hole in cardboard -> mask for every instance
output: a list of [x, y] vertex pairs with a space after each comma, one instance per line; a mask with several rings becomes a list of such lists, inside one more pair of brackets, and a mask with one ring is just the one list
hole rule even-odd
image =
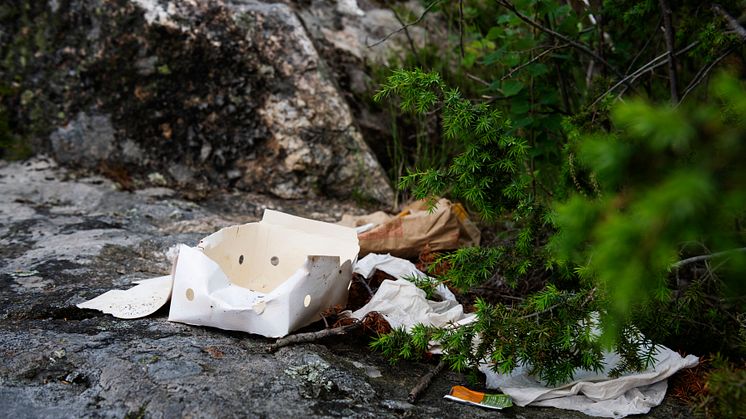
[[186, 297], [188, 301], [193, 301], [194, 299], [194, 292], [192, 288], [187, 288], [186, 293]]
[[272, 256], [274, 257], [271, 257], [270, 261], [273, 266], [277, 266], [279, 263], [279, 258], [276, 256]]
[[242, 255], [240, 255], [238, 261], [239, 264], [242, 264], [244, 260], [244, 256]]
[[311, 297], [310, 295], [306, 295], [304, 299], [304, 307], [308, 307], [310, 305], [311, 301]]

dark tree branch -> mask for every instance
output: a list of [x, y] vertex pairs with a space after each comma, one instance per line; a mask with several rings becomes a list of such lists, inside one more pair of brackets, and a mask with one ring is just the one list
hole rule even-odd
[[400, 32], [404, 31], [410, 27], [416, 25], [421, 22], [433, 7], [441, 2], [443, 0], [439, 0], [433, 2], [427, 6], [421, 15], [413, 22], [404, 25], [398, 29], [391, 32], [378, 41], [377, 41], [372, 44], [368, 44], [366, 39], [366, 44], [368, 48], [374, 47], [384, 42], [394, 35]]
[[668, 51], [668, 64], [669, 80], [671, 95], [671, 102], [675, 104], [679, 102], [679, 96], [677, 80], [677, 74], [675, 57], [674, 32], [672, 20], [672, 12], [667, 0], [659, 0], [659, 7], [660, 7], [664, 24], [664, 35]]
[[496, 0], [497, 3], [509, 10], [520, 19], [529, 25], [553, 37], [561, 40], [579, 50], [605, 66], [613, 72], [620, 78], [624, 78], [623, 74], [595, 52], [587, 46], [564, 35], [544, 26], [517, 10], [515, 6], [508, 0]]
[[718, 4], [713, 4], [712, 9], [723, 17], [734, 32], [744, 41], [746, 41], [746, 30], [734, 17], [729, 14]]
[[428, 388], [435, 377], [445, 368], [446, 364], [445, 360], [441, 359], [435, 369], [422, 376], [415, 387], [411, 390], [408, 396], [408, 401], [413, 404], [419, 396]]

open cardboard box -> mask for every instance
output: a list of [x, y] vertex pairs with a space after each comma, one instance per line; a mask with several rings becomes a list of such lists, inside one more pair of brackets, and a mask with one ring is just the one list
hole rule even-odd
[[[227, 227], [201, 240], [196, 247], [181, 245], [173, 268], [171, 285], [163, 276], [157, 286], [147, 281], [127, 291], [110, 291], [77, 307], [96, 309], [124, 318], [142, 317], [155, 311], [168, 300], [162, 296], [171, 294], [170, 321], [255, 333], [269, 337], [280, 337], [320, 319], [321, 313], [330, 306], [346, 306], [352, 271], [359, 249], [357, 235], [354, 229], [293, 216], [267, 209], [261, 222]], [[157, 308], [151, 301], [161, 302]]]

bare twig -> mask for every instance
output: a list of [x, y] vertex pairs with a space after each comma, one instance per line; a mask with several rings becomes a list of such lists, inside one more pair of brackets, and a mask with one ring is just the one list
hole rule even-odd
[[274, 344], [268, 346], [268, 352], [274, 352], [283, 347], [301, 343], [313, 342], [327, 337], [344, 335], [351, 331], [362, 327], [362, 323], [358, 321], [354, 323], [336, 328], [322, 330], [317, 332], [299, 333], [278, 339]]
[[381, 40], [377, 41], [372, 44], [368, 44], [366, 39], [366, 44], [368, 48], [374, 47], [384, 42], [394, 35], [409, 28], [410, 27], [416, 25], [423, 20], [428, 13], [435, 5], [439, 4], [443, 0], [439, 0], [433, 2], [427, 6], [421, 15], [413, 22], [404, 25], [398, 29], [387, 34]]
[[419, 396], [427, 389], [435, 377], [445, 368], [446, 364], [445, 360], [441, 359], [437, 366], [431, 371], [421, 377], [417, 384], [410, 392], [408, 396], [408, 401], [413, 404]]
[[[612, 92], [622, 85], [628, 85], [644, 74], [649, 72], [667, 63], [666, 58], [668, 54], [667, 52], [656, 57], [655, 58], [639, 68], [634, 72], [626, 76], [602, 94], [597, 97], [589, 107], [593, 107], [595, 105], [608, 94]], [[699, 44], [699, 41], [695, 41], [675, 53], [677, 56], [687, 52]]]
[[361, 276], [355, 275], [354, 278], [358, 278], [357, 279], [363, 286], [367, 291], [372, 298], [375, 295], [367, 282], [363, 276]]
[[679, 96], [677, 84], [677, 76], [675, 56], [674, 31], [672, 21], [672, 11], [666, 0], [659, 0], [659, 5], [662, 14], [664, 25], [664, 35], [668, 51], [668, 64], [669, 80], [671, 95], [671, 102], [675, 104], [679, 102]]
[[614, 67], [590, 48], [587, 46], [564, 35], [544, 26], [517, 10], [515, 6], [508, 0], [496, 0], [497, 3], [509, 10], [519, 18], [531, 26], [555, 38], [557, 38], [569, 44], [605, 66], [613, 72], [620, 78], [625, 77], [619, 70]]
[[464, 21], [463, 4], [463, 0], [459, 0], [459, 40], [460, 52], [462, 59], [465, 55], [464, 44]]
[[469, 78], [482, 84], [489, 87], [491, 84], [485, 80], [477, 76], [467, 72], [464, 74]]
[[525, 63], [511, 69], [506, 75], [501, 78], [501, 82], [502, 81], [512, 76], [516, 72], [535, 62], [547, 54], [557, 49], [565, 48], [571, 45], [565, 42], [565, 44], [557, 45], [551, 47], [539, 54], [535, 57]]
[[697, 256], [684, 259], [671, 265], [671, 269], [678, 269], [686, 265], [697, 262], [701, 261], [705, 261], [714, 258], [726, 256], [737, 253], [746, 252], [746, 247], [740, 248], [723, 251], [710, 254]]
[[698, 86], [706, 77], [712, 69], [721, 61], [733, 52], [733, 48], [728, 48], [725, 52], [710, 63], [702, 68], [695, 76], [689, 84], [682, 95], [679, 103], [683, 102], [686, 96]]
[[408, 27], [403, 21], [397, 11], [393, 7], [392, 10], [396, 19], [402, 26], [404, 32], [409, 44], [412, 53], [419, 67], [422, 65], [416, 47], [408, 29]]
[[713, 4], [712, 9], [723, 17], [734, 32], [741, 37], [742, 40], [746, 41], [746, 29], [732, 16], [726, 11], [718, 4]]
[[[630, 63], [626, 70], [626, 73], [629, 73], [639, 57], [645, 52], [655, 37], [651, 35], [652, 36], [648, 36], [646, 41], [642, 48], [641, 48], [633, 58]], [[659, 27], [662, 19], [659, 20], [657, 24], [656, 22], [655, 28]]]

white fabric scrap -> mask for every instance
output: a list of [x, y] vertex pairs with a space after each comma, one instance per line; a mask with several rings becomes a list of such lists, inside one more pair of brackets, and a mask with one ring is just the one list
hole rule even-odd
[[627, 374], [617, 378], [610, 378], [607, 373], [619, 363], [621, 357], [616, 353], [607, 353], [604, 359], [605, 369], [599, 374], [589, 371], [578, 370], [574, 381], [551, 389], [529, 374], [530, 366], [520, 366], [511, 373], [506, 375], [495, 373], [484, 363], [479, 369], [486, 375], [487, 388], [498, 389], [512, 397], [515, 404], [519, 406], [534, 406], [551, 407], [579, 411], [592, 416], [619, 418], [635, 414], [644, 414], [662, 402], [667, 389], [666, 379], [681, 369], [690, 368], [698, 364], [698, 358], [692, 355], [682, 358], [679, 354], [664, 346], [660, 346], [652, 367], [645, 371]]

